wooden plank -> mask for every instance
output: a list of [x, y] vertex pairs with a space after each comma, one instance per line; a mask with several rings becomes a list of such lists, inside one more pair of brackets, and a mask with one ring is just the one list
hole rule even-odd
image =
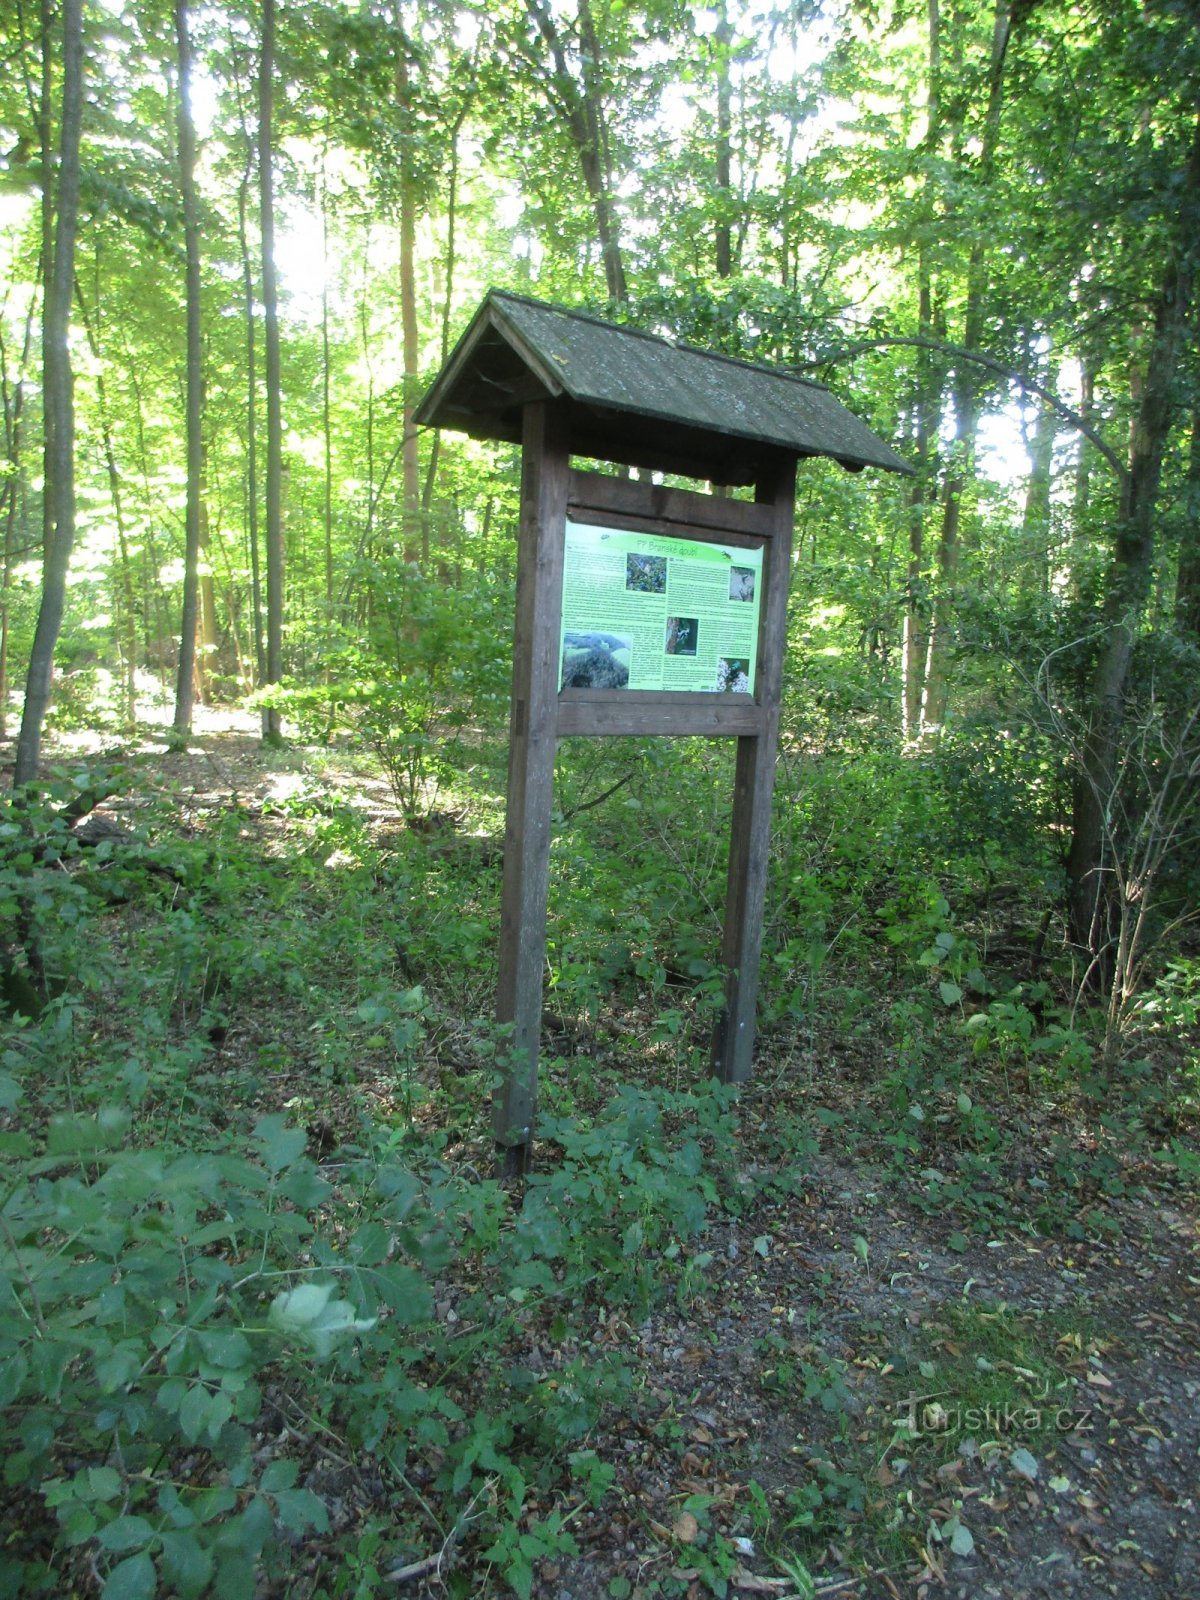
[[[729, 499], [576, 469], [570, 472], [568, 500], [570, 510], [610, 512], [633, 518], [680, 526], [701, 535], [734, 533], [754, 536], [757, 541], [771, 536], [776, 526], [772, 507], [760, 503]], [[675, 531], [673, 527], [664, 527], [663, 532]]]
[[764, 714], [751, 696], [698, 692], [566, 689], [558, 697], [557, 730], [559, 737], [625, 735], [747, 736], [761, 733]]
[[718, 432], [679, 424], [668, 419], [603, 409], [587, 404], [574, 404], [571, 408], [571, 434], [575, 455], [731, 486], [755, 484], [762, 471], [764, 460], [773, 453], [770, 446]]
[[493, 1126], [497, 1141], [510, 1152], [509, 1167], [522, 1169], [532, 1137], [536, 1099], [552, 813], [568, 453], [566, 414], [561, 403], [536, 403], [524, 408], [523, 460], [506, 821], [497, 1002], [497, 1021], [512, 1025], [504, 1074], [493, 1100]]
[[634, 532], [645, 532], [663, 536], [692, 539], [700, 542], [725, 544], [733, 547], [757, 550], [762, 549], [765, 541], [761, 534], [748, 534], [735, 530], [700, 529], [688, 524], [680, 524], [656, 519], [649, 516], [568, 504], [568, 514], [573, 521], [587, 525], [611, 527]]
[[713, 1071], [723, 1082], [741, 1083], [750, 1077], [769, 858], [770, 816], [775, 773], [790, 574], [790, 552], [795, 503], [795, 460], [780, 456], [757, 484], [758, 500], [772, 512], [775, 535], [765, 548], [764, 601], [761, 616], [756, 690], [764, 718], [758, 737], [740, 737], [738, 743], [722, 957], [727, 973], [725, 1006], [714, 1033], [712, 1056]]

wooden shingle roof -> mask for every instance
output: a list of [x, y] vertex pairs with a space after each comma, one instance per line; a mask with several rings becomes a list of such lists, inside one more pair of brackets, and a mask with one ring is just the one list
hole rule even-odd
[[800, 457], [828, 456], [852, 471], [871, 466], [907, 474], [912, 468], [821, 385], [783, 371], [714, 354], [494, 288], [488, 294], [416, 413], [418, 424], [444, 427], [479, 438], [520, 441], [522, 406], [534, 399], [564, 398], [570, 410], [571, 453], [735, 484], [754, 482], [766, 455], [784, 451]]

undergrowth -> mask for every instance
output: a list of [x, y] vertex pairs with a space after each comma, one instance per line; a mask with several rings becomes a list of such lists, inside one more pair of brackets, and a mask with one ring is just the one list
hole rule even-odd
[[[236, 796], [202, 808], [121, 771], [68, 773], [0, 824], [0, 901], [5, 915], [0, 1218], [0, 1423], [13, 1534], [0, 1560], [5, 1592], [254, 1596], [261, 1581], [312, 1596], [370, 1595], [389, 1571], [437, 1571], [451, 1594], [531, 1593], [538, 1562], [577, 1554], [572, 1518], [610, 1493], [614, 1469], [601, 1444], [611, 1418], [639, 1414], [638, 1374], [605, 1327], [708, 1294], [715, 1221], [790, 1202], [825, 1151], [861, 1163], [943, 1230], [952, 1251], [1007, 1230], [1102, 1236], [1123, 1196], [1198, 1176], [1188, 1132], [1197, 1097], [1195, 971], [1182, 956], [1166, 967], [1123, 1058], [1105, 1057], [1053, 958], [1013, 928], [1014, 892], [1037, 908], [1054, 877], [1051, 857], [1013, 860], [959, 824], [949, 867], [946, 774], [921, 763], [840, 767], [793, 755], [784, 768], [765, 953], [759, 1076], [771, 1113], [744, 1124], [733, 1092], [707, 1082], [707, 1039], [722, 997], [718, 942], [730, 771], [728, 751], [696, 741], [662, 774], [662, 748], [617, 742], [564, 771], [554, 863], [539, 1163], [520, 1192], [492, 1178], [486, 1107], [504, 1045], [489, 1019], [500, 867], [488, 834], [463, 827], [371, 829], [358, 809], [313, 782], [268, 810]], [[835, 1524], [881, 1549], [920, 1530], [870, 1522], [879, 1494], [845, 1435], [783, 1505], [753, 1486], [750, 1522], [800, 1577]], [[951, 1312], [952, 1345], [1057, 1384], [1056, 1345], [1004, 1310]], [[764, 1348], [762, 1378], [837, 1419], [848, 1398], [836, 1357]], [[698, 1571], [713, 1594], [727, 1592], [736, 1555], [699, 1500], [684, 1507]], [[107, 793], [121, 801], [124, 833], [89, 845], [69, 825]], [[941, 1384], [942, 1356], [913, 1346], [891, 1370]], [[458, 816], [496, 817], [497, 794], [460, 785]], [[939, 1538], [965, 1544], [951, 1513]]]

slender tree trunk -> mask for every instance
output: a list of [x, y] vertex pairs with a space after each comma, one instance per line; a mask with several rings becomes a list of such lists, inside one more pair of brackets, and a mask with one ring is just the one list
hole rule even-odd
[[[135, 399], [134, 412], [138, 465], [146, 523], [145, 530], [146, 551], [143, 565], [144, 581], [143, 614], [146, 633], [146, 656], [157, 659], [161, 698], [165, 701], [168, 694], [168, 642], [171, 630], [166, 601], [158, 576], [162, 568], [155, 530], [156, 498], [151, 484], [145, 426], [145, 405], [138, 365], [126, 349], [127, 374]], [[153, 639], [150, 634], [152, 617], [154, 626]]]
[[254, 278], [248, 238], [248, 194], [253, 158], [253, 150], [248, 130], [244, 130], [247, 138], [247, 163], [238, 189], [239, 237], [242, 271], [247, 370], [246, 421], [247, 466], [245, 492], [245, 523], [251, 574], [251, 601], [256, 685], [260, 685], [266, 680], [266, 661], [264, 637], [259, 538], [257, 419], [257, 361], [256, 340], [257, 312], [254, 290]]
[[206, 444], [202, 446], [198, 522], [198, 561], [199, 595], [198, 630], [200, 647], [197, 653], [196, 683], [201, 704], [212, 704], [214, 699], [214, 671], [220, 667], [220, 637], [216, 608], [216, 594], [212, 558], [211, 526], [207, 499], [208, 453]]
[[[368, 223], [364, 254], [362, 292], [359, 304], [359, 318], [363, 352], [363, 361], [367, 375], [365, 430], [367, 481], [367, 501], [363, 534], [360, 543], [360, 554], [369, 560], [374, 553], [375, 533], [375, 519], [378, 496], [376, 480], [375, 415], [375, 381], [372, 357], [367, 274], [370, 251], [370, 224]], [[364, 607], [369, 605], [369, 589], [366, 589], [358, 607], [359, 621], [365, 621], [367, 613]]]
[[96, 265], [96, 316], [91, 316], [80, 285], [76, 283], [76, 301], [96, 371], [96, 396], [107, 475], [117, 537], [119, 576], [115, 586], [118, 644], [123, 663], [123, 716], [127, 727], [134, 728], [137, 716], [136, 671], [137, 657], [137, 606], [128, 539], [128, 528], [122, 479], [118, 464], [100, 340], [99, 254], [97, 250]]
[[420, 389], [420, 354], [416, 278], [416, 222], [418, 201], [410, 151], [415, 136], [408, 42], [397, 3], [395, 10], [396, 45], [395, 90], [404, 132], [400, 177], [400, 271], [403, 377], [402, 445], [403, 553], [406, 563], [428, 562], [428, 525], [422, 525], [420, 482], [419, 438], [414, 419]]
[[1134, 643], [1152, 583], [1155, 518], [1165, 448], [1176, 408], [1176, 377], [1188, 335], [1200, 234], [1200, 117], [1182, 184], [1174, 238], [1158, 293], [1150, 351], [1132, 432], [1129, 474], [1124, 483], [1105, 605], [1106, 638], [1097, 661], [1091, 687], [1089, 724], [1080, 767], [1073, 788], [1073, 831], [1067, 863], [1071, 928], [1074, 939], [1102, 963], [1108, 943], [1105, 872], [1125, 698]]
[[526, 0], [526, 6], [549, 52], [548, 97], [553, 111], [564, 123], [579, 160], [596, 223], [609, 299], [615, 302], [627, 301], [628, 291], [612, 189], [612, 173], [600, 65], [599, 43], [588, 0], [579, 0], [577, 13], [583, 71], [579, 80], [571, 73], [562, 36], [545, 0]]
[[[915, 416], [916, 477], [909, 502], [909, 547], [901, 655], [901, 732], [906, 743], [919, 733], [927, 648], [928, 611], [925, 590], [925, 535], [930, 487], [935, 481], [935, 446], [942, 385], [930, 350], [918, 346]], [[940, 0], [927, 0], [928, 51], [928, 106], [923, 146], [928, 158], [935, 157], [942, 140]], [[931, 338], [935, 335], [930, 250], [923, 235], [918, 244], [918, 321], [920, 338]], [[924, 179], [923, 220], [927, 229], [932, 222], [933, 198], [931, 178]]]
[[192, 55], [187, 0], [175, 0], [175, 28], [179, 74], [178, 91], [178, 151], [185, 238], [186, 376], [186, 470], [185, 563], [180, 643], [177, 671], [173, 732], [176, 741], [186, 743], [191, 732], [195, 686], [203, 458], [203, 367], [199, 222], [195, 175], [195, 136], [191, 105]]
[[[1051, 499], [1053, 454], [1058, 431], [1058, 420], [1051, 408], [1043, 406], [1038, 409], [1030, 451], [1031, 469], [1027, 483], [1022, 520], [1022, 544], [1025, 560], [1038, 577], [1039, 586], [1043, 593], [1049, 593], [1053, 564], [1051, 556], [1052, 534], [1052, 510]], [[1053, 385], [1054, 377], [1052, 372], [1047, 382]]]
[[[282, 437], [281, 370], [276, 263], [274, 257], [274, 203], [272, 157], [272, 131], [275, 25], [275, 0], [263, 0], [259, 96], [260, 231], [261, 235], [267, 420], [266, 517], [267, 609], [266, 684], [278, 684], [282, 678], [284, 553], [282, 503]], [[270, 742], [279, 742], [282, 736], [280, 712], [277, 707], [266, 707], [263, 714], [263, 737]]]
[[1195, 646], [1200, 647], [1200, 407], [1193, 410], [1189, 463], [1185, 499], [1185, 511], [1175, 594], [1177, 624], [1182, 634]]
[[326, 613], [326, 628], [331, 627], [333, 599], [333, 465], [331, 411], [331, 356], [329, 299], [328, 200], [327, 174], [323, 155], [321, 181], [321, 210], [323, 262], [321, 332], [322, 354], [322, 424], [324, 476], [323, 514], [324, 598]]
[[[1092, 455], [1086, 440], [1081, 439], [1075, 477], [1074, 518], [1077, 528], [1085, 523], [1090, 500], [1090, 479]], [[1093, 421], [1095, 410], [1095, 370], [1085, 355], [1081, 360], [1081, 393], [1080, 414], [1090, 425]]]
[[0, 740], [7, 737], [8, 698], [9, 628], [12, 575], [17, 552], [17, 525], [23, 489], [23, 476], [21, 464], [21, 442], [26, 390], [25, 377], [29, 370], [32, 354], [36, 299], [31, 293], [26, 313], [19, 372], [15, 382], [10, 385], [7, 367], [7, 357], [0, 333], [0, 365], [3, 369], [5, 453], [9, 468], [0, 502], [3, 506], [3, 564], [0, 573]]
[[733, 32], [729, 21], [726, 0], [720, 0], [714, 38], [717, 60], [717, 126], [715, 156], [715, 175], [718, 209], [715, 233], [716, 272], [720, 279], [730, 278], [733, 270], [731, 216], [733, 207], [732, 184], [732, 93], [730, 66]]
[[[938, 594], [930, 621], [921, 721], [923, 728], [939, 727], [945, 722], [949, 685], [949, 653], [954, 637], [955, 592], [960, 550], [964, 494], [974, 477], [976, 438], [981, 411], [978, 369], [971, 361], [962, 361], [956, 369], [954, 387], [956, 429], [943, 490], [943, 515], [939, 548]], [[1011, 0], [996, 0], [988, 84], [988, 98], [979, 162], [979, 184], [983, 193], [990, 192], [1000, 131], [1005, 63], [1011, 29]], [[968, 263], [963, 349], [972, 352], [982, 347], [988, 279], [987, 246], [978, 220]], [[961, 147], [961, 118], [955, 125], [956, 147]]]
[[[446, 242], [444, 264], [444, 292], [441, 323], [441, 367], [445, 366], [449, 353], [454, 284], [457, 262], [457, 204], [460, 162], [459, 142], [462, 129], [471, 106], [474, 90], [462, 102], [450, 133], [451, 161], [447, 187], [446, 216]], [[434, 429], [421, 502], [422, 517], [428, 517], [431, 512], [439, 460], [441, 429]]]
[[[45, 551], [43, 589], [29, 665], [23, 714], [16, 752], [14, 788], [20, 788], [36, 779], [44, 718], [50, 700], [54, 654], [65, 606], [67, 574], [75, 533], [74, 436], [73, 375], [68, 344], [79, 198], [84, 53], [83, 48], [82, 0], [61, 0], [62, 89], [57, 200], [44, 320], [43, 401], [46, 419], [47, 455], [46, 498], [52, 511], [49, 537]], [[41, 42], [47, 59], [53, 48], [51, 30], [46, 26]], [[43, 197], [45, 207], [53, 203], [48, 182]]]
[[[39, 137], [42, 175], [41, 242], [42, 293], [44, 311], [48, 314], [51, 301], [55, 254], [55, 198], [54, 107], [54, 56], [55, 0], [40, 0], [41, 44], [41, 79], [39, 109]], [[53, 456], [54, 407], [44, 384], [42, 409], [43, 425], [43, 470], [42, 519], [44, 552], [49, 553], [54, 537], [54, 504], [50, 487], [54, 471]], [[45, 348], [45, 319], [43, 325], [43, 352]]]

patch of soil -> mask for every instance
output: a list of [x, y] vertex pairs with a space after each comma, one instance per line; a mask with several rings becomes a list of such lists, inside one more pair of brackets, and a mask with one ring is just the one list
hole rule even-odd
[[[1012, 1238], [951, 1252], [929, 1219], [881, 1207], [863, 1224], [862, 1173], [820, 1163], [801, 1197], [766, 1205], [720, 1232], [705, 1299], [657, 1313], [639, 1328], [613, 1327], [639, 1373], [651, 1424], [597, 1443], [619, 1469], [620, 1513], [587, 1520], [579, 1536], [588, 1556], [542, 1575], [540, 1600], [602, 1600], [615, 1576], [648, 1595], [666, 1574], [688, 1595], [707, 1594], [695, 1555], [703, 1537], [680, 1510], [689, 1496], [710, 1497], [707, 1524], [730, 1538], [749, 1539], [730, 1593], [795, 1595], [756, 1534], [751, 1479], [764, 1491], [781, 1527], [798, 1488], [829, 1480], [828, 1466], [853, 1457], [871, 1491], [870, 1515], [891, 1514], [908, 1545], [923, 1555], [869, 1573], [857, 1572], [835, 1527], [807, 1557], [820, 1595], [859, 1600], [944, 1594], [963, 1600], [1071, 1600], [1111, 1594], [1125, 1600], [1179, 1600], [1200, 1595], [1200, 1524], [1196, 1464], [1200, 1454], [1200, 1287], [1195, 1220], [1143, 1200], [1114, 1206], [1119, 1232], [1110, 1246]], [[890, 1365], [951, 1307], [1009, 1307], [1021, 1318], [1073, 1309], [1101, 1332], [1097, 1350], [1068, 1350], [1065, 1387], [969, 1430], [952, 1394], [941, 1398], [935, 1466], [925, 1475], [914, 1443], [897, 1436], [897, 1423], [913, 1416], [908, 1380], [889, 1373]], [[819, 1383], [763, 1386], [781, 1350], [812, 1376], [832, 1357], [844, 1374], [845, 1398], [827, 1409]], [[924, 1523], [959, 1518], [974, 1540], [970, 1555], [955, 1555], [904, 1509], [913, 1480]], [[846, 1508], [847, 1534], [864, 1513]], [[1040, 1431], [1021, 1429], [1037, 1412]]]

